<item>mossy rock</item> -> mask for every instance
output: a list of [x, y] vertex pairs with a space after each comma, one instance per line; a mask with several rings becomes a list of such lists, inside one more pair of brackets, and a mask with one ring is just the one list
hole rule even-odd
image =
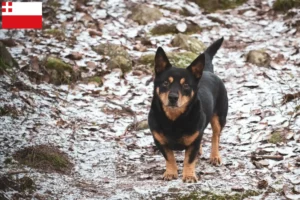
[[244, 3], [248, 1], [246, 0], [189, 0], [195, 2], [198, 6], [202, 8], [206, 11], [209, 12], [213, 12], [217, 10], [221, 10], [234, 8], [238, 6], [243, 4]]
[[246, 61], [250, 63], [254, 64], [258, 66], [262, 66], [267, 67], [270, 65], [271, 59], [270, 55], [263, 50], [253, 50], [249, 51], [249, 52], [246, 57]]
[[109, 57], [120, 56], [128, 57], [130, 56], [128, 52], [120, 45], [109, 43], [102, 43], [100, 44], [92, 47], [93, 50], [100, 55], [109, 56]]
[[300, 0], [276, 0], [273, 5], [273, 9], [276, 11], [283, 11], [281, 12], [287, 11], [292, 8], [299, 8], [300, 6]]
[[0, 43], [0, 74], [4, 72], [5, 71], [10, 71], [14, 68], [19, 68], [19, 66], [18, 64], [8, 51], [5, 46], [1, 41]]
[[62, 84], [68, 84], [79, 79], [80, 75], [75, 73], [72, 67], [68, 64], [61, 60], [61, 59], [53, 57], [50, 56], [44, 60], [44, 65], [46, 69], [49, 74], [50, 82], [57, 85]]
[[[177, 30], [176, 25], [177, 24], [158, 24], [152, 28], [150, 32], [152, 33], [150, 34], [157, 35], [174, 34], [181, 33]], [[189, 23], [188, 25], [187, 23], [187, 28], [185, 32], [185, 33], [189, 34], [196, 33], [201, 31], [201, 27], [200, 27], [196, 24]]]
[[273, 132], [269, 139], [269, 143], [278, 144], [284, 142], [284, 136], [279, 132]]
[[188, 51], [190, 51], [194, 53], [198, 54], [202, 52], [206, 49], [206, 46], [199, 40], [193, 37], [183, 34], [180, 33], [176, 35], [175, 36], [171, 42], [172, 45], [178, 47], [179, 47]]
[[39, 146], [35, 146], [27, 147], [16, 152], [12, 157], [20, 163], [26, 165], [30, 167], [35, 168], [41, 171], [48, 172], [54, 172], [66, 174], [70, 173], [71, 169], [72, 169], [73, 165], [70, 161], [67, 155], [55, 147], [44, 145], [37, 145]]
[[[180, 68], [185, 68], [189, 66], [193, 60], [197, 58], [198, 54], [196, 54], [192, 52], [186, 51], [188, 52], [168, 52], [167, 54], [168, 58], [172, 65], [173, 65]], [[149, 66], [149, 67], [154, 68], [154, 54], [147, 54], [143, 55], [139, 58], [138, 63]]]
[[123, 56], [117, 56], [112, 58], [111, 58], [107, 65], [109, 69], [113, 69], [117, 68], [121, 69], [121, 70], [123, 74], [132, 70], [132, 61], [129, 59]]
[[95, 85], [100, 86], [104, 85], [103, 84], [102, 80], [100, 76], [91, 76], [93, 77], [88, 77], [87, 80], [89, 83], [95, 83]]
[[132, 70], [132, 61], [129, 54], [122, 46], [114, 44], [108, 43], [103, 43], [91, 48], [100, 55], [110, 56], [110, 59], [107, 64], [109, 69], [119, 68], [124, 73], [125, 73]]
[[46, 29], [48, 30], [44, 30], [44, 33], [52, 36], [56, 38], [57, 39], [61, 40], [65, 39], [66, 36], [65, 35], [64, 31], [60, 29]]
[[256, 191], [252, 190], [248, 190], [242, 193], [222, 194], [216, 194], [212, 192], [208, 191], [198, 192], [193, 192], [187, 195], [182, 196], [177, 198], [177, 200], [236, 200], [245, 199], [249, 197], [252, 197], [260, 195], [260, 193]]
[[144, 4], [139, 4], [135, 6], [134, 6], [132, 10], [132, 13], [130, 17], [132, 20], [140, 24], [141, 25], [145, 25], [151, 22], [159, 20], [163, 15], [159, 9], [154, 7], [150, 7]]
[[20, 180], [19, 178], [19, 183], [20, 191], [24, 192], [25, 191], [34, 191], [36, 187], [35, 188], [35, 184], [34, 182], [30, 177], [26, 176], [22, 177]]

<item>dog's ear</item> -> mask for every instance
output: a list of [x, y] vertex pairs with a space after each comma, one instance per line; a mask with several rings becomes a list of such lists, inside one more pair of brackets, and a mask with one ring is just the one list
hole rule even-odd
[[201, 77], [205, 66], [205, 55], [204, 53], [200, 55], [188, 66], [190, 67], [187, 67], [187, 71], [188, 70], [194, 75], [197, 80], [200, 80]]
[[165, 70], [171, 67], [172, 67], [172, 66], [169, 61], [167, 57], [165, 52], [164, 51], [161, 47], [158, 47], [157, 52], [156, 50], [155, 61], [155, 73], [156, 75], [159, 74]]

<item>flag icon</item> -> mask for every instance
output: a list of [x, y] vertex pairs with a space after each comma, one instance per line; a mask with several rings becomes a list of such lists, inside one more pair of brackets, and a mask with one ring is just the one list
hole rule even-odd
[[2, 10], [1, 8], [2, 16], [2, 28], [5, 29], [42, 29], [42, 2], [2, 2]]

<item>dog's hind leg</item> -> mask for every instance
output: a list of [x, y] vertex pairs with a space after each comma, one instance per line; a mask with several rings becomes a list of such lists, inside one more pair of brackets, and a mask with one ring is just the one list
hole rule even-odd
[[211, 120], [211, 125], [213, 132], [212, 139], [212, 143], [210, 159], [210, 163], [214, 165], [220, 165], [221, 163], [221, 157], [219, 151], [219, 146], [221, 130], [222, 128], [220, 124], [219, 117], [216, 115], [214, 115]]

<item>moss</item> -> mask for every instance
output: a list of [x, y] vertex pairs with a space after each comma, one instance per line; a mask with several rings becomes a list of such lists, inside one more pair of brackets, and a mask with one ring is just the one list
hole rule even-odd
[[276, 0], [273, 5], [273, 9], [276, 11], [286, 11], [292, 8], [299, 7], [300, 7], [300, 0]]
[[98, 76], [92, 76], [94, 77], [89, 77], [88, 81], [91, 82], [95, 82], [101, 84], [102, 82], [101, 78]]
[[300, 104], [295, 107], [296, 112], [300, 110]]
[[[157, 24], [150, 32], [152, 33], [150, 34], [157, 35], [174, 34], [179, 33], [179, 32], [176, 27], [176, 24]], [[187, 28], [185, 32], [186, 33], [190, 34], [200, 32], [201, 30], [201, 28], [196, 24], [187, 24]]]
[[282, 134], [278, 132], [273, 132], [275, 133], [272, 133], [271, 137], [269, 139], [269, 143], [277, 144], [283, 142], [284, 140], [284, 138]]
[[19, 183], [20, 191], [24, 192], [25, 191], [30, 191], [30, 192], [35, 190], [35, 185], [34, 181], [30, 178], [26, 176], [22, 177], [24, 178], [19, 179]]
[[0, 74], [2, 74], [4, 72], [11, 71], [11, 69], [15, 67], [15, 68], [19, 68], [19, 66], [18, 64], [6, 48], [6, 47], [1, 41], [0, 43]]
[[224, 10], [225, 9], [229, 9], [234, 8], [238, 6], [243, 4], [244, 3], [248, 1], [246, 0], [190, 0], [194, 2], [195, 2], [198, 6], [202, 8], [206, 11], [211, 12], [213, 12], [220, 9]]
[[[196, 59], [198, 55], [192, 52], [188, 52], [171, 52], [167, 53], [169, 60], [173, 65], [180, 68], [184, 68], [188, 67], [191, 62], [195, 59]], [[139, 60], [137, 61], [141, 64], [147, 65], [148, 66], [152, 68], [154, 68], [154, 54], [146, 54], [142, 56], [141, 56]]]
[[69, 83], [72, 81], [78, 80], [77, 79], [77, 78], [71, 66], [71, 65], [68, 64], [62, 61], [61, 59], [53, 57], [48, 57], [45, 61], [44, 59], [44, 64], [46, 68], [49, 73], [51, 80], [52, 83], [56, 84]]
[[175, 36], [171, 43], [174, 46], [179, 47], [188, 51], [190, 51], [197, 54], [204, 51], [206, 48], [206, 47], [202, 42], [197, 39], [193, 37], [187, 36], [189, 35], [181, 34], [182, 33], [175, 35]]
[[236, 200], [245, 199], [249, 197], [258, 196], [260, 193], [256, 191], [252, 190], [249, 190], [242, 193], [226, 194], [216, 194], [209, 191], [199, 192], [193, 192], [187, 195], [177, 198], [177, 200]]
[[132, 70], [132, 61], [129, 54], [122, 46], [114, 44], [108, 43], [105, 43], [101, 44], [92, 48], [94, 51], [101, 55], [105, 55], [110, 57], [110, 59], [107, 64], [109, 69], [120, 68], [123, 73], [125, 73]]
[[113, 57], [108, 63], [108, 68], [111, 69], [117, 68], [121, 69], [121, 70], [123, 74], [132, 70], [132, 61], [126, 58], [127, 57], [119, 56], [115, 56], [117, 57]]
[[27, 147], [18, 151], [13, 155], [14, 159], [27, 166], [41, 170], [41, 171], [50, 172], [54, 171], [60, 173], [69, 173], [73, 165], [69, 160], [65, 153], [62, 152], [57, 148], [50, 146], [44, 145], [41, 145], [37, 146]]
[[138, 4], [137, 6], [133, 7], [131, 17], [132, 20], [140, 24], [140, 25], [144, 25], [149, 23], [155, 21], [159, 20], [163, 15], [158, 8], [152, 7], [150, 7], [144, 4]]
[[43, 32], [49, 35], [51, 35], [56, 38], [60, 40], [66, 39], [64, 38], [66, 37], [64, 31], [60, 29], [48, 29]]
[[12, 158], [7, 158], [4, 160], [4, 164], [11, 164], [12, 162]]

